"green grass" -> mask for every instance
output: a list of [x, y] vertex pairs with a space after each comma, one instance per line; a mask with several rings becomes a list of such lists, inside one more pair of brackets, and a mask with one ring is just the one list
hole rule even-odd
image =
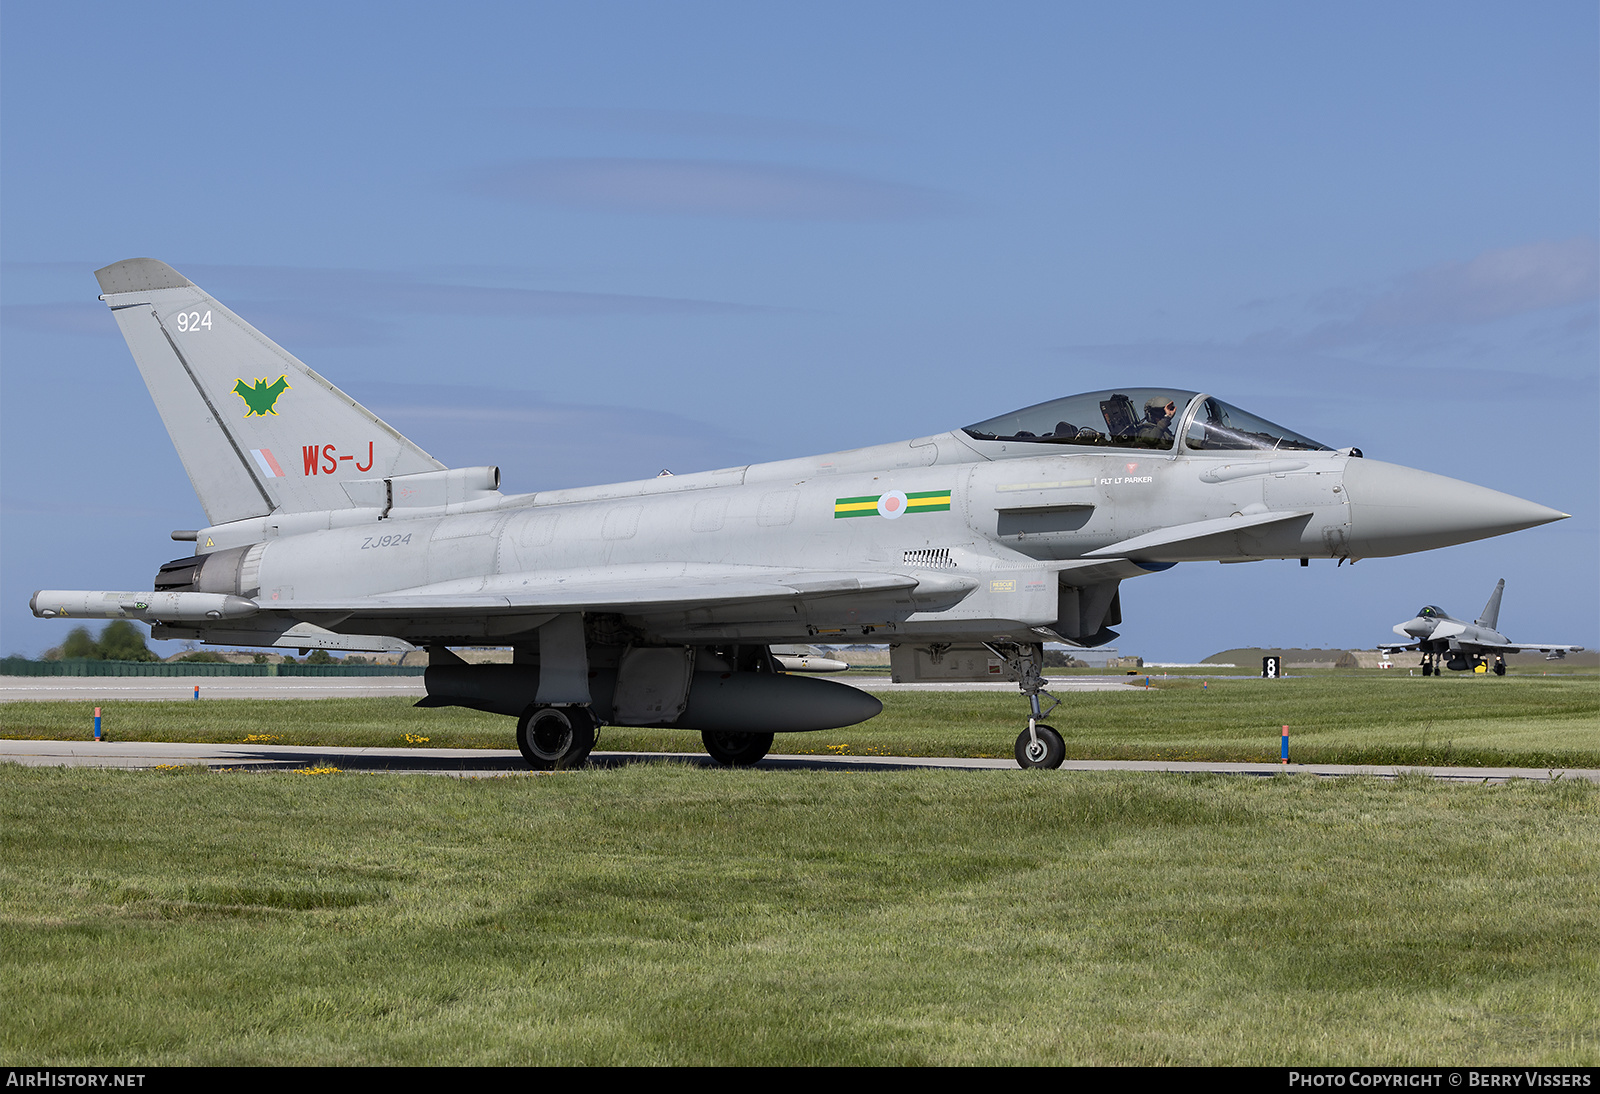
[[[1273, 761], [1279, 756], [1281, 725], [1291, 726], [1291, 758], [1304, 762], [1600, 768], [1600, 678], [1543, 676], [1455, 678], [1326, 675], [1270, 681], [1248, 678], [1154, 677], [1149, 691], [1065, 693], [1065, 703], [1047, 720], [1064, 734], [1069, 758]], [[312, 700], [103, 701], [103, 725], [112, 739], [236, 742], [251, 734], [271, 735], [286, 744], [345, 746], [405, 746], [409, 735], [429, 738], [424, 747], [513, 747], [512, 720], [459, 709], [416, 709], [405, 699]], [[1013, 692], [901, 692], [884, 694], [885, 712], [867, 723], [842, 730], [779, 736], [774, 752], [811, 754], [1009, 756], [1027, 707]], [[0, 735], [13, 738], [86, 739], [92, 735], [92, 703], [0, 704]], [[605, 728], [599, 748], [661, 752], [700, 751], [699, 736], [691, 731]]]
[[650, 765], [498, 779], [0, 768], [0, 1055], [38, 1065], [277, 1064], [1165, 1064], [1600, 1064], [1600, 788], [1584, 782], [1459, 788], [1412, 777], [1391, 781], [991, 772], [762, 772]]

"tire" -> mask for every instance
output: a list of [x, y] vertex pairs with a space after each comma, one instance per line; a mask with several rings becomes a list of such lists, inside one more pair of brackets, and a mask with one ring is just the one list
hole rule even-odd
[[1496, 661], [1492, 670], [1495, 675], [1504, 676], [1506, 672], [1506, 666], [1504, 661]]
[[1038, 723], [1035, 727], [1037, 742], [1026, 729], [1017, 738], [1015, 746], [1015, 756], [1019, 766], [1025, 769], [1030, 768], [1058, 769], [1065, 759], [1065, 748], [1063, 739], [1052, 727]]
[[581, 706], [532, 708], [518, 720], [517, 741], [519, 751], [534, 770], [562, 770], [582, 765], [594, 746], [597, 722], [589, 708]]
[[707, 753], [720, 764], [739, 767], [753, 766], [766, 756], [774, 742], [774, 733], [740, 733], [718, 731], [702, 731], [702, 740]]

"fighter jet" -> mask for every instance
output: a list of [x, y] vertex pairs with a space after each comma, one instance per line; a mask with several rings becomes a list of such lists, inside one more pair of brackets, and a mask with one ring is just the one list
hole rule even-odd
[[[207, 525], [172, 533], [194, 552], [161, 565], [150, 591], [38, 591], [30, 604], [40, 618], [131, 618], [150, 623], [152, 637], [237, 646], [348, 650], [428, 650], [425, 706], [466, 706], [516, 718], [516, 742], [532, 767], [550, 769], [582, 763], [601, 724], [698, 729], [711, 756], [730, 765], [760, 761], [778, 734], [854, 725], [882, 709], [876, 698], [839, 682], [781, 672], [774, 644], [888, 642], [896, 676], [1014, 680], [1029, 704], [1014, 752], [1022, 767], [1059, 767], [1066, 747], [1044, 719], [1043, 642], [1093, 648], [1115, 639], [1122, 618], [1119, 584], [1190, 561], [1383, 557], [1443, 547], [1561, 520], [1566, 513], [1488, 489], [1329, 447], [1202, 392], [1128, 386], [1049, 400], [942, 433], [825, 455], [600, 486], [503, 495], [498, 467], [447, 468], [163, 262], [141, 257], [106, 266], [95, 274], [200, 499]], [[512, 646], [512, 664], [465, 665], [451, 645]]]
[[1394, 633], [1419, 640], [1413, 644], [1378, 647], [1387, 654], [1422, 651], [1421, 669], [1424, 676], [1441, 675], [1444, 668], [1459, 671], [1476, 670], [1480, 664], [1498, 676], [1506, 673], [1504, 654], [1535, 650], [1563, 658], [1567, 652], [1583, 650], [1582, 646], [1541, 643], [1513, 643], [1496, 629], [1505, 581], [1500, 579], [1480, 616], [1472, 624], [1457, 620], [1437, 606], [1427, 605], [1419, 610], [1416, 617], [1393, 627]]
[[834, 673], [848, 671], [851, 666], [846, 662], [828, 656], [823, 652], [812, 646], [773, 645], [769, 647], [769, 651], [783, 672], [818, 673]]

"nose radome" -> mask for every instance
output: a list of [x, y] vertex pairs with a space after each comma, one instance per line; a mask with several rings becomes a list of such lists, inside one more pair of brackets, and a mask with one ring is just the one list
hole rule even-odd
[[1478, 540], [1565, 519], [1569, 514], [1514, 496], [1436, 474], [1374, 460], [1352, 458], [1346, 466], [1343, 479], [1349, 497], [1352, 555], [1359, 557], [1393, 556]]

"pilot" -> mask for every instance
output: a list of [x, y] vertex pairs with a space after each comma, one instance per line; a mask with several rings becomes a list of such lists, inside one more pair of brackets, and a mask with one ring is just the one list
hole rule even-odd
[[1173, 423], [1177, 407], [1171, 398], [1163, 396], [1156, 396], [1147, 400], [1144, 409], [1144, 419], [1137, 432], [1138, 439], [1150, 442], [1157, 443], [1171, 438]]

